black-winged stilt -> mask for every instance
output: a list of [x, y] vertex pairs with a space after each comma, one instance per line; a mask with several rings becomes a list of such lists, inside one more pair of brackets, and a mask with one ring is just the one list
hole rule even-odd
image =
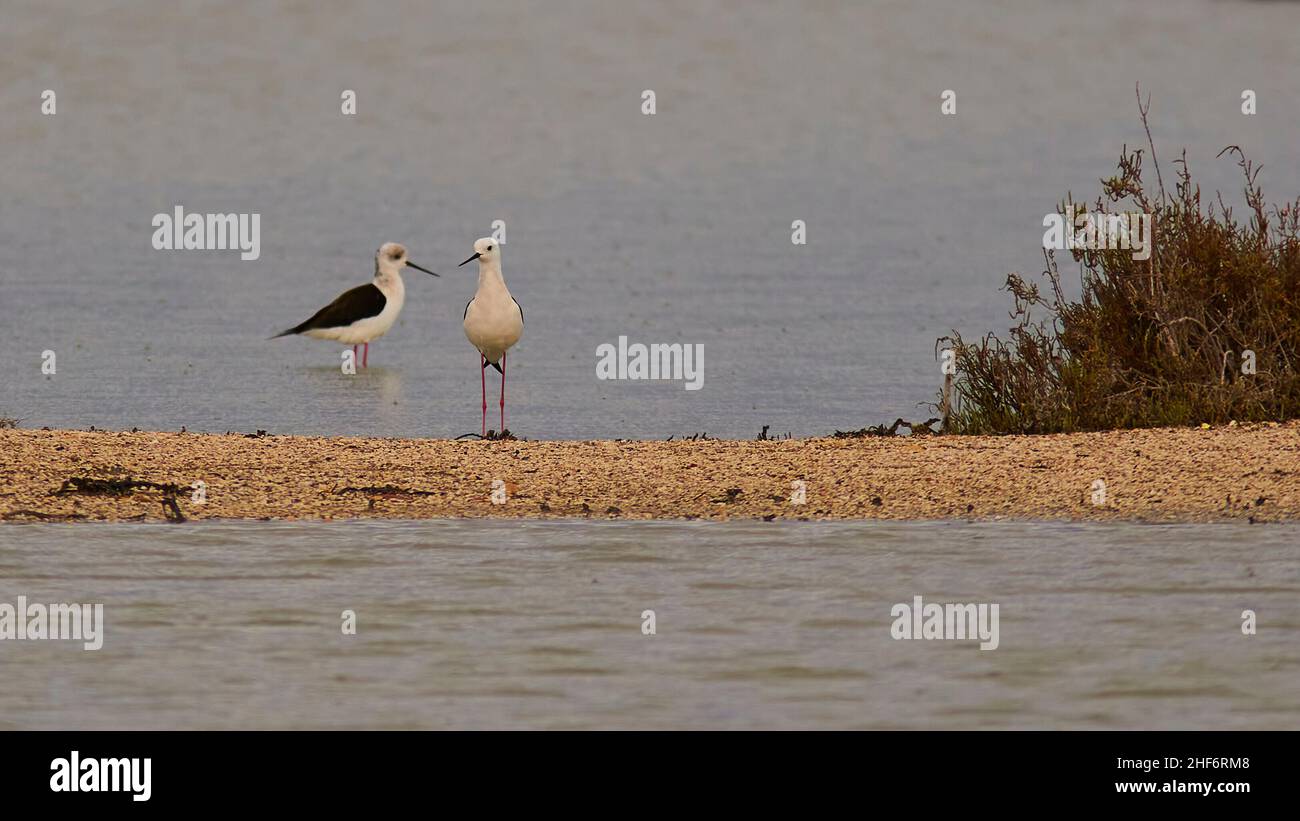
[[522, 309], [506, 287], [501, 270], [501, 251], [499, 242], [491, 238], [482, 238], [475, 242], [473, 255], [459, 265], [463, 266], [476, 259], [480, 262], [477, 292], [466, 306], [463, 317], [463, 326], [468, 339], [480, 353], [480, 369], [482, 392], [482, 436], [486, 436], [486, 414], [487, 410], [485, 369], [490, 364], [501, 373], [500, 412], [501, 433], [505, 431], [504, 418], [506, 352], [520, 340], [524, 323]]
[[346, 291], [305, 321], [276, 335], [272, 339], [295, 334], [352, 345], [355, 360], [358, 345], [365, 345], [361, 366], [368, 367], [368, 346], [370, 342], [382, 336], [392, 327], [404, 304], [404, 284], [400, 273], [402, 268], [408, 266], [434, 276], [439, 275], [412, 262], [407, 257], [407, 250], [402, 244], [390, 242], [382, 245], [375, 254], [375, 273], [372, 282]]

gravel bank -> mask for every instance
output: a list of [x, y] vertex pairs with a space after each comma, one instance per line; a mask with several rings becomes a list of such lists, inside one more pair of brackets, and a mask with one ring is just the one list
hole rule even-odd
[[[1300, 520], [1300, 423], [1201, 429], [1165, 429], [1028, 437], [828, 438], [780, 441], [500, 442], [223, 435], [185, 433], [0, 430], [0, 519], [11, 521], [101, 521], [227, 518], [241, 519], [499, 517], [890, 519], [997, 518], [1092, 520], [1210, 521], [1227, 519]], [[195, 502], [193, 486], [202, 481], [207, 501]], [[805, 502], [798, 505], [795, 481], [803, 481]], [[1096, 479], [1104, 482], [1104, 498], [1093, 490]]]

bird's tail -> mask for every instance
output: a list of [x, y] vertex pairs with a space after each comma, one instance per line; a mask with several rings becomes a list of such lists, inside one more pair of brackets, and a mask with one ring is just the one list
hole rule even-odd
[[301, 332], [301, 326], [296, 326], [296, 327], [288, 329], [270, 337], [268, 337], [268, 340], [279, 338], [284, 336], [297, 334]]

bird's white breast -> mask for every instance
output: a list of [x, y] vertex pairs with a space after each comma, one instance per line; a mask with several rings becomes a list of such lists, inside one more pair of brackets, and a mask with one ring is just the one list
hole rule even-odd
[[491, 362], [496, 364], [509, 348], [516, 344], [522, 335], [523, 323], [521, 311], [507, 290], [503, 288], [480, 289], [467, 309], [463, 324], [467, 339]]

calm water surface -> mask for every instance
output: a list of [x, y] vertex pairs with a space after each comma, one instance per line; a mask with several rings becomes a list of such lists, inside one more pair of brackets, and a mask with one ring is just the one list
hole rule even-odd
[[[1300, 528], [1292, 526], [1168, 526], [1007, 523], [955, 524], [490, 522], [444, 521], [329, 524], [243, 523], [188, 525], [0, 526], [0, 601], [102, 601], [107, 625], [104, 649], [88, 653], [72, 642], [0, 642], [0, 728], [604, 728], [1032, 728], [1300, 728]], [[919, 594], [927, 601], [1000, 603], [1000, 647], [983, 652], [972, 642], [896, 641], [890, 637], [890, 608]], [[1240, 627], [1245, 608], [1259, 614], [1258, 635], [1244, 637]], [[359, 632], [344, 637], [339, 614], [354, 609]], [[655, 610], [657, 634], [643, 636], [641, 613]]]
[[[921, 414], [941, 383], [933, 343], [954, 327], [973, 337], [1008, 326], [1005, 274], [1041, 271], [1042, 219], [1068, 191], [1087, 200], [1112, 171], [1122, 145], [1145, 145], [1134, 97], [1135, 81], [1153, 96], [1152, 127], [1168, 180], [1183, 145], [1199, 182], [1237, 202], [1241, 177], [1219, 149], [1237, 143], [1265, 167], [1259, 182], [1278, 200], [1300, 193], [1300, 4], [1236, 2], [882, 2], [878, 3], [516, 2], [240, 2], [96, 3], [6, 0], [0, 41], [0, 287], [0, 414], [50, 426], [444, 437], [478, 430], [477, 357], [463, 337], [460, 316], [475, 287], [472, 267], [454, 268], [497, 218], [508, 224], [504, 271], [528, 324], [511, 362], [509, 427], [528, 438], [657, 438], [694, 433], [751, 438], [762, 428], [810, 436]], [[339, 374], [339, 347], [303, 339], [265, 340], [371, 274], [374, 250], [386, 239], [407, 243], [414, 259], [445, 277], [407, 276], [408, 302], [398, 326], [371, 350], [372, 370], [352, 379]], [[242, 263], [236, 253], [153, 251], [151, 218], [180, 204], [190, 212], [260, 212], [262, 258]], [[705, 388], [687, 392], [680, 383], [598, 382], [595, 349], [618, 339], [705, 345]], [[357, 91], [357, 116], [340, 114], [341, 90]], [[41, 116], [40, 93], [57, 90], [58, 114]], [[1242, 89], [1258, 93], [1258, 115], [1240, 114]], [[939, 114], [942, 90], [957, 91], [957, 115]], [[792, 221], [807, 222], [808, 245], [791, 245]], [[42, 351], [56, 351], [58, 375], [41, 375]], [[657, 114], [641, 115], [641, 92], [657, 92]]]

